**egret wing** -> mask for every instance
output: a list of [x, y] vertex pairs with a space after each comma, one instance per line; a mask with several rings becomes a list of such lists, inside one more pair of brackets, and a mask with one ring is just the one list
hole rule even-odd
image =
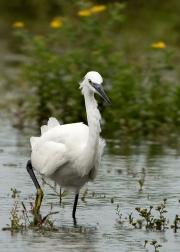
[[43, 142], [45, 143], [41, 145], [37, 143], [35, 147], [33, 149], [31, 156], [32, 164], [33, 166], [39, 173], [48, 177], [54, 173], [56, 169], [57, 169], [63, 165], [68, 161], [65, 154], [66, 153], [66, 149], [65, 145], [61, 143], [57, 143], [52, 141]]
[[44, 176], [49, 176], [53, 174], [56, 170], [62, 166], [70, 160], [72, 161], [75, 156], [75, 153], [84, 146], [87, 142], [89, 130], [88, 126], [87, 126], [82, 123], [78, 123], [63, 125], [60, 126], [55, 118], [50, 118], [47, 125], [46, 125], [41, 128], [43, 134], [39, 137], [31, 137], [30, 142], [31, 140], [32, 150], [31, 159], [34, 169], [40, 173], [46, 175]]

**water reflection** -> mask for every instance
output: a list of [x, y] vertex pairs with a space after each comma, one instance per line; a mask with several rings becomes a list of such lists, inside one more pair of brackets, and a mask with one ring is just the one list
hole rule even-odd
[[[167, 198], [167, 216], [169, 223], [173, 223], [175, 215], [179, 213], [179, 194], [180, 188], [179, 157], [177, 154], [177, 149], [168, 147], [157, 143], [147, 142], [137, 146], [133, 145], [122, 144], [117, 141], [108, 141], [106, 149], [98, 176], [94, 183], [88, 185], [89, 190], [85, 202], [79, 200], [77, 212], [77, 228], [74, 227], [71, 215], [74, 197], [74, 193], [71, 193], [63, 199], [62, 207], [59, 206], [59, 198], [51, 196], [52, 190], [46, 185], [43, 186], [45, 197], [43, 201], [41, 210], [43, 215], [47, 214], [50, 208], [51, 201], [53, 204], [53, 211], [60, 211], [55, 217], [55, 224], [58, 229], [58, 232], [48, 232], [44, 234], [31, 231], [20, 233], [12, 233], [1, 230], [9, 222], [10, 212], [14, 204], [14, 200], [11, 196], [10, 188], [15, 188], [20, 191], [20, 198], [16, 198], [19, 202], [23, 201], [27, 207], [32, 200], [28, 197], [35, 194], [35, 188], [25, 169], [26, 163], [30, 155], [30, 149], [29, 138], [33, 132], [19, 132], [15, 129], [2, 123], [0, 130], [0, 168], [1, 172], [0, 181], [0, 239], [1, 247], [6, 251], [46, 251], [53, 250], [68, 251], [72, 249], [76, 251], [153, 251], [152, 247], [148, 242], [146, 250], [144, 247], [144, 240], [148, 240], [157, 239], [159, 243], [164, 247], [158, 251], [173, 251], [178, 252], [180, 247], [179, 230], [175, 234], [172, 229], [168, 229], [163, 232], [157, 231], [148, 231], [144, 228], [141, 230], [133, 227], [128, 221], [128, 214], [132, 213], [135, 220], [140, 218], [135, 208], [136, 206], [147, 208], [151, 205], [155, 207], [161, 203], [163, 198]], [[141, 177], [141, 172], [143, 166], [145, 168], [146, 176], [142, 191], [139, 191], [139, 185], [138, 181]], [[122, 215], [122, 223], [120, 217], [116, 212], [117, 203], [120, 205], [120, 212]], [[41, 181], [40, 175], [38, 178]]]

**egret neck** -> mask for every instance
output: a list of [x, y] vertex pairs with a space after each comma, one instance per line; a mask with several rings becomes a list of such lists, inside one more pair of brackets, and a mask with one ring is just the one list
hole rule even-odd
[[89, 129], [89, 134], [87, 143], [83, 150], [83, 156], [87, 158], [86, 161], [86, 163], [88, 159], [88, 163], [91, 168], [94, 164], [94, 160], [96, 160], [96, 157], [98, 153], [99, 145], [99, 134], [101, 130], [100, 126], [100, 122], [101, 116], [99, 111], [97, 107], [97, 103], [94, 97], [94, 92], [85, 86], [84, 86], [82, 90], [82, 92], [84, 95], [85, 103], [87, 118]]

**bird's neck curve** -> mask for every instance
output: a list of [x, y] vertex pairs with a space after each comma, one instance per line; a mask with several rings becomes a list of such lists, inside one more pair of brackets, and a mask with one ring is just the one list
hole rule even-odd
[[100, 126], [100, 122], [101, 116], [99, 111], [97, 107], [97, 103], [94, 97], [94, 92], [93, 92], [87, 87], [83, 87], [83, 89], [82, 91], [84, 95], [85, 103], [87, 118], [89, 129], [89, 134], [87, 143], [84, 149], [84, 155], [86, 155], [90, 163], [94, 161], [96, 158], [98, 152], [99, 144], [99, 134], [101, 130]]

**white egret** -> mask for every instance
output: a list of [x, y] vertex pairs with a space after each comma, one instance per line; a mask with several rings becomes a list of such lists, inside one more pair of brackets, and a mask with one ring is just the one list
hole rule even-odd
[[41, 127], [41, 137], [31, 137], [30, 141], [32, 147], [31, 160], [28, 161], [27, 166], [27, 170], [31, 177], [37, 189], [37, 195], [34, 208], [37, 213], [40, 208], [43, 196], [43, 192], [35, 176], [33, 169], [34, 169], [42, 175], [51, 179], [64, 188], [72, 188], [75, 192], [75, 197], [72, 216], [75, 220], [76, 209], [78, 200], [79, 192], [86, 182], [94, 180], [97, 174], [105, 142], [99, 135], [101, 130], [99, 122], [101, 118], [100, 113], [97, 107], [97, 103], [94, 97], [94, 93], [98, 94], [109, 104], [111, 104], [101, 85], [103, 81], [101, 75], [97, 72], [92, 71], [87, 73], [80, 85], [80, 87], [84, 96], [87, 116], [88, 126], [82, 123], [76, 123], [61, 125], [59, 123], [55, 118], [50, 118], [47, 125]]

